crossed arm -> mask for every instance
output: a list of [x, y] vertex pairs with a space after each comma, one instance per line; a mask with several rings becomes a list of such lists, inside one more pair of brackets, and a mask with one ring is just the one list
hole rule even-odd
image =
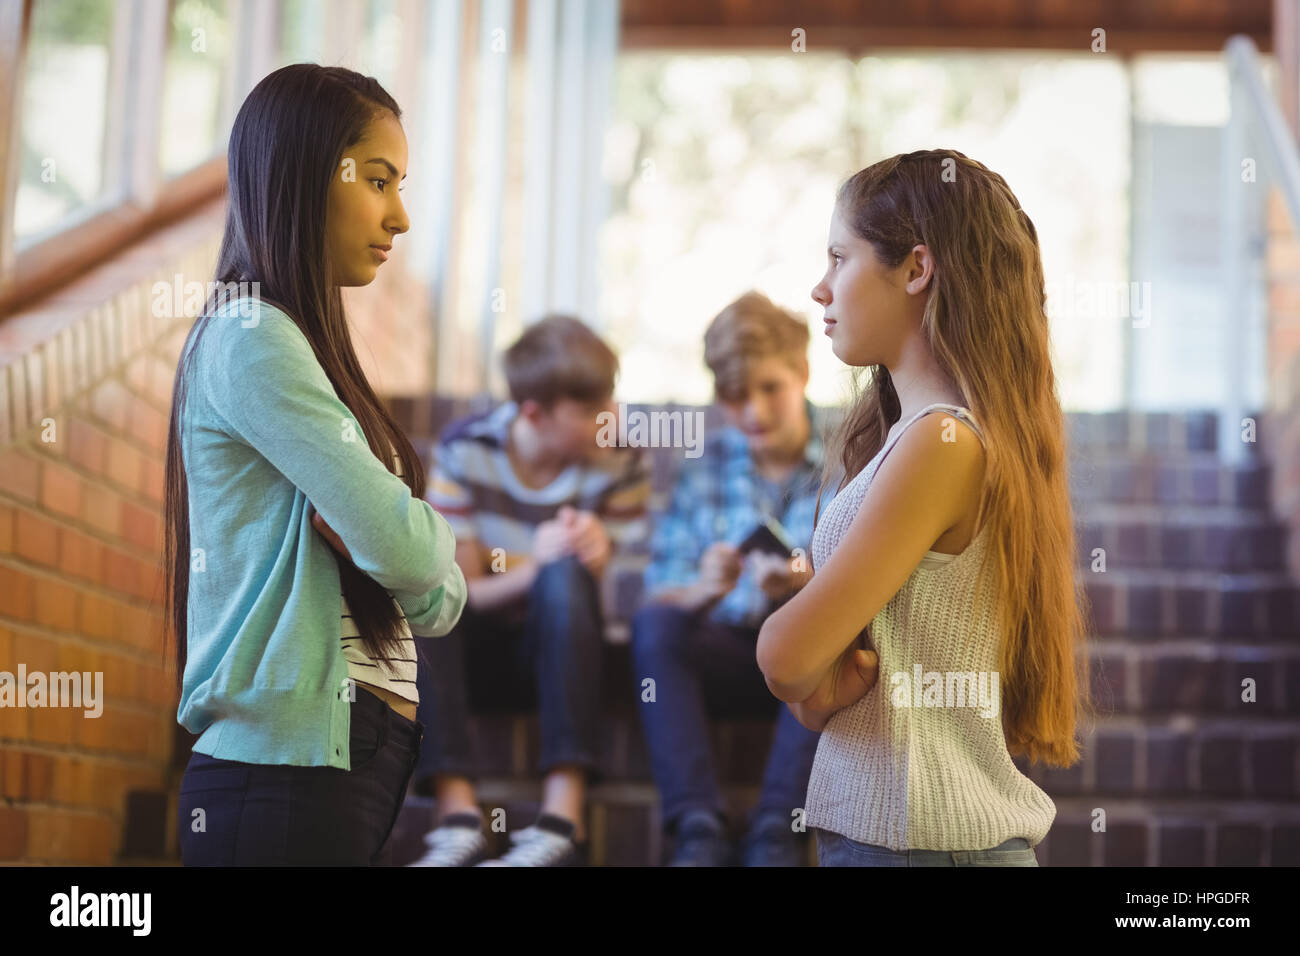
[[907, 580], [934, 542], [977, 506], [984, 475], [984, 450], [978, 438], [964, 426], [956, 431], [955, 440], [945, 441], [945, 413], [935, 412], [922, 417], [904, 433], [879, 468], [862, 503], [831, 558], [817, 570], [811, 581], [764, 622], [758, 639], [757, 660], [772, 693], [785, 702], [804, 725], [819, 731], [831, 714], [867, 693], [875, 681], [874, 653], [854, 647], [855, 639]]

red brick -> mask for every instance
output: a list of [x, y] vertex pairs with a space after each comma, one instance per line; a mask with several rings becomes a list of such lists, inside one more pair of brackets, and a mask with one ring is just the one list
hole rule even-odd
[[39, 513], [18, 508], [14, 514], [14, 549], [17, 554], [32, 562], [49, 567], [57, 567], [60, 544], [60, 526]]
[[107, 534], [117, 537], [120, 533], [121, 519], [120, 496], [102, 485], [87, 483], [84, 488], [84, 504], [80, 515], [84, 521]]
[[28, 502], [35, 502], [39, 494], [40, 480], [40, 464], [29, 452], [12, 449], [0, 451], [0, 490]]
[[42, 469], [41, 494], [41, 504], [44, 508], [62, 515], [77, 517], [82, 513], [83, 491], [84, 482], [73, 472], [62, 466], [46, 461]]
[[16, 861], [25, 857], [28, 838], [28, 815], [26, 809], [0, 806], [0, 860]]
[[138, 493], [142, 482], [144, 458], [135, 448], [120, 439], [109, 443], [107, 472], [110, 479], [132, 493]]
[[80, 616], [79, 631], [86, 636], [111, 640], [116, 634], [116, 608], [113, 602], [99, 595], [85, 591], [81, 596], [79, 612]]
[[0, 595], [4, 596], [0, 608], [0, 614], [22, 621], [32, 621], [35, 615], [34, 578], [25, 571], [18, 568], [0, 565]]
[[163, 462], [148, 461], [146, 465], [142, 481], [141, 490], [146, 497], [157, 505], [161, 505], [164, 501], [165, 481], [165, 467]]
[[90, 406], [93, 414], [97, 419], [119, 432], [126, 431], [130, 402], [132, 397], [128, 391], [120, 382], [111, 379], [103, 382], [93, 392], [90, 399]]
[[76, 589], [53, 578], [38, 578], [36, 582], [36, 619], [39, 624], [52, 630], [70, 632], [76, 630], [78, 617], [77, 613], [78, 595]]
[[167, 416], [139, 397], [135, 397], [130, 404], [129, 419], [129, 430], [131, 435], [142, 445], [159, 454], [165, 453], [169, 424]]
[[51, 795], [54, 767], [54, 759], [50, 755], [32, 752], [21, 753], [23, 769], [23, 782], [21, 799], [32, 801], [47, 802], [51, 799]]
[[122, 533], [124, 538], [141, 549], [161, 555], [163, 547], [162, 517], [156, 510], [142, 507], [123, 499], [121, 521]]
[[96, 540], [80, 532], [64, 527], [61, 536], [59, 568], [66, 574], [96, 583], [102, 583], [102, 556], [103, 546]]
[[111, 862], [115, 836], [113, 822], [105, 816], [75, 811], [42, 809], [29, 811], [27, 835], [27, 854], [31, 859], [59, 863], [82, 863], [103, 865]]
[[0, 553], [12, 553], [14, 546], [14, 508], [0, 500]]
[[106, 470], [109, 441], [105, 435], [87, 421], [79, 417], [72, 417], [68, 423], [66, 440], [68, 457], [71, 462], [96, 474], [102, 474]]

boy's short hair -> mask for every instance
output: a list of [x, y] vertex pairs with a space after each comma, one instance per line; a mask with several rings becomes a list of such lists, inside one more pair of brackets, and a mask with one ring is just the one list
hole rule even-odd
[[749, 370], [753, 362], [774, 356], [784, 359], [797, 373], [808, 371], [807, 351], [810, 341], [810, 334], [806, 320], [794, 313], [777, 305], [760, 292], [752, 291], [744, 294], [724, 308], [711, 322], [705, 334], [705, 362], [713, 374], [717, 396], [724, 400], [744, 392]]
[[618, 358], [611, 348], [577, 317], [564, 314], [549, 314], [527, 327], [520, 337], [505, 351], [503, 359], [504, 372], [512, 399], [517, 403], [532, 399], [548, 410], [558, 399], [566, 398], [585, 403], [593, 403], [607, 399], [612, 395], [619, 368]]

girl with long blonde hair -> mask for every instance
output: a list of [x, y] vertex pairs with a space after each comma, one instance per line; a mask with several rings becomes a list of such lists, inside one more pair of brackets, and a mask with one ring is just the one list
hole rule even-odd
[[769, 687], [807, 727], [821, 732], [805, 808], [806, 824], [816, 830], [821, 865], [1038, 865], [1032, 848], [1046, 836], [1056, 812], [1052, 800], [1015, 766], [1013, 754], [1063, 768], [1079, 760], [1075, 727], [1089, 714], [1085, 599], [1075, 575], [1075, 536], [1069, 496], [1065, 429], [1051, 360], [1042, 266], [1035, 227], [1002, 177], [955, 150], [929, 150], [894, 156], [853, 174], [839, 189], [830, 226], [827, 272], [813, 290], [838, 359], [871, 372], [869, 383], [850, 405], [827, 457], [822, 489], [843, 469], [836, 495], [815, 520], [812, 581], [764, 623], [756, 652]]

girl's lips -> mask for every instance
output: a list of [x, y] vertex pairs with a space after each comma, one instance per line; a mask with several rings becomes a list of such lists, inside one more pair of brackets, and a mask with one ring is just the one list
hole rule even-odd
[[388, 253], [382, 248], [375, 246], [370, 246], [370, 248], [380, 259], [380, 261], [387, 261], [388, 257]]

